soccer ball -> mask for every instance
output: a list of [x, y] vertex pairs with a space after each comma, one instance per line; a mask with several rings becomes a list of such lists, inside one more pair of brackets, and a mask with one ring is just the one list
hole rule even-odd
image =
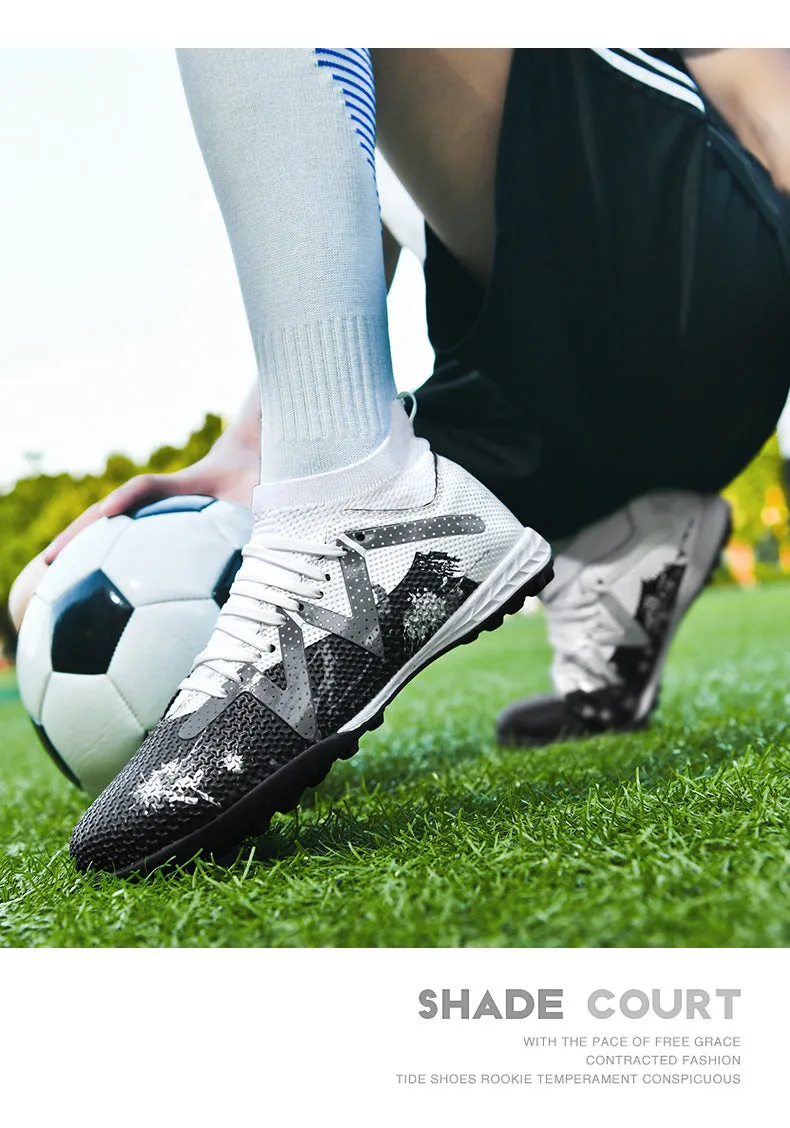
[[207, 642], [241, 560], [241, 551], [251, 532], [251, 510], [235, 503], [201, 496], [179, 496], [147, 505], [130, 514], [101, 519], [88, 527], [63, 549], [38, 585], [21, 624], [17, 653], [17, 673], [21, 699], [46, 749], [71, 782], [95, 797], [119, 772], [161, 716], [195, 658]]

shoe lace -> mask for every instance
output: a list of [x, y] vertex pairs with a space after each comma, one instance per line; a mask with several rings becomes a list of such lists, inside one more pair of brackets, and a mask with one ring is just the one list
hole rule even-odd
[[[216, 698], [225, 697], [227, 681], [241, 684], [241, 677], [232, 665], [259, 662], [264, 655], [276, 652], [269, 629], [284, 625], [288, 617], [285, 612], [300, 612], [304, 600], [321, 599], [324, 593], [320, 584], [331, 581], [331, 575], [308, 558], [326, 559], [342, 557], [347, 550], [344, 546], [313, 543], [272, 533], [259, 532], [253, 541], [242, 550], [243, 561], [207, 647], [196, 657], [191, 673], [180, 683], [180, 690], [195, 690]], [[211, 676], [210, 671], [220, 675], [219, 680]]]
[[597, 637], [600, 632], [600, 619], [594, 602], [586, 606], [578, 604], [552, 607], [547, 616], [548, 636], [554, 653], [552, 673], [556, 686], [565, 694], [581, 689], [614, 685], [618, 684], [620, 676], [610, 660], [609, 652], [613, 642], [610, 629], [603, 637]]

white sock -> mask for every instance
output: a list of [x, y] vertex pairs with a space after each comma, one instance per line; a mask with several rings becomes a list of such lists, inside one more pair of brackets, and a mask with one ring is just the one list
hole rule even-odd
[[360, 460], [380, 445], [389, 431], [389, 404], [396, 395], [389, 348], [379, 206], [374, 172], [375, 100], [372, 69], [367, 49], [182, 49], [177, 55], [195, 130], [228, 231], [258, 361], [262, 410], [261, 481], [269, 482], [324, 473]]

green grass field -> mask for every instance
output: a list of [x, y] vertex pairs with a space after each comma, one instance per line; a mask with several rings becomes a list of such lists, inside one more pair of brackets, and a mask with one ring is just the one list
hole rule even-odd
[[366, 738], [357, 758], [337, 765], [319, 790], [306, 794], [300, 812], [277, 817], [270, 830], [230, 868], [200, 863], [192, 873], [156, 874], [140, 883], [79, 877], [68, 858], [67, 839], [85, 801], [49, 764], [23, 713], [11, 674], [0, 675], [0, 942], [6, 946], [785, 946], [790, 944], [789, 810], [790, 585], [745, 592], [710, 589], [693, 609], [673, 646], [661, 706], [650, 731], [530, 751], [501, 751], [491, 738], [495, 713], [513, 697], [548, 688], [548, 652], [541, 618], [511, 617], [499, 631], [444, 658], [414, 682], [388, 711], [386, 725]]

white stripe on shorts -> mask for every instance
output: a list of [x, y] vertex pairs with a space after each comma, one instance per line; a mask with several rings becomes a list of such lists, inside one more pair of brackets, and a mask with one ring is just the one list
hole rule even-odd
[[698, 88], [692, 79], [682, 71], [668, 63], [656, 57], [650, 55], [640, 49], [626, 49], [621, 49], [638, 61], [642, 62], [678, 82], [682, 83], [694, 91]]
[[[602, 59], [616, 69], [643, 83], [689, 104], [704, 114], [705, 110], [703, 101], [695, 91], [682, 84], [654, 71], [642, 65], [625, 58], [611, 49], [600, 49], [591, 49]], [[644, 56], [650, 61], [651, 65], [658, 62], [649, 56]], [[675, 69], [666, 65], [670, 71]]]

